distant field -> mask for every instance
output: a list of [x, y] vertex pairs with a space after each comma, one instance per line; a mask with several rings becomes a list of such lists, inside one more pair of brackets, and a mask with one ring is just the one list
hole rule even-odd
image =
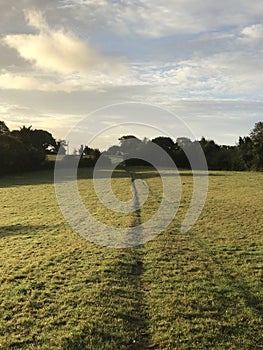
[[64, 158], [64, 155], [50, 154], [48, 155], [47, 156], [47, 160], [49, 161], [53, 161], [60, 160]]
[[[0, 178], [1, 203], [0, 240], [0, 349], [33, 349], [94, 350], [159, 349], [166, 350], [239, 349], [250, 350], [263, 349], [262, 323], [263, 307], [263, 275], [262, 271], [263, 253], [263, 173], [210, 172], [208, 201], [197, 223], [187, 234], [180, 234], [179, 228], [190, 201], [192, 186], [191, 172], [181, 172], [183, 195], [178, 215], [165, 232], [143, 246], [129, 249], [116, 249], [99, 247], [76, 235], [65, 221], [56, 202], [52, 170]], [[97, 200], [92, 185], [92, 170], [81, 169], [79, 183], [84, 202], [96, 218], [107, 224], [126, 227], [134, 225], [136, 214], [122, 214], [107, 210]], [[133, 175], [145, 179], [151, 190], [149, 199], [141, 210], [141, 221], [147, 220], [159, 206], [162, 192], [161, 181], [153, 169], [132, 168]], [[123, 200], [132, 198], [130, 187], [131, 179], [124, 170], [118, 170], [111, 182], [116, 195]]]

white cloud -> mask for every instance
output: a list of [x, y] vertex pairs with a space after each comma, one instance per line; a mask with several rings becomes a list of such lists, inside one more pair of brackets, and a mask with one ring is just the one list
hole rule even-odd
[[49, 31], [49, 28], [41, 12], [34, 10], [32, 10], [27, 12], [25, 10], [25, 15], [28, 25], [29, 25], [38, 29], [42, 31]]
[[36, 78], [32, 76], [21, 75], [17, 75], [10, 73], [2, 73], [4, 74], [0, 74], [0, 89], [13, 90], [28, 90], [33, 91], [31, 90], [48, 91], [59, 91], [57, 90], [66, 91], [70, 91], [73, 89], [69, 87], [71, 86], [65, 86], [65, 84], [57, 84], [51, 81], [46, 79]]
[[23, 76], [19, 76], [8, 73], [5, 73], [0, 75], [0, 89], [16, 89], [29, 90], [33, 90], [37, 88], [39, 88], [39, 81], [36, 79], [32, 77]]
[[29, 75], [19, 75], [7, 72], [3, 72], [0, 76], [0, 90], [25, 90], [31, 91], [35, 90], [40, 91], [48, 91], [52, 92], [61, 91], [69, 93], [75, 91], [95, 91], [100, 92], [101, 90], [95, 77], [88, 79], [86, 77], [82, 78], [78, 76], [71, 75], [64, 79], [48, 75], [39, 75], [35, 76]]
[[262, 93], [263, 89], [263, 76], [257, 73], [263, 70], [263, 62], [260, 54], [257, 55], [253, 52], [245, 52], [239, 50], [235, 52], [224, 52], [205, 57], [195, 57], [175, 62], [168, 62], [162, 65], [150, 63], [134, 66], [130, 78], [125, 80], [129, 83], [133, 79], [142, 85], [151, 87], [152, 92], [162, 96], [165, 101], [171, 96], [178, 98], [190, 97], [207, 98], [241, 98], [245, 99], [249, 98], [258, 99], [263, 97]]
[[246, 38], [253, 39], [263, 39], [263, 24], [256, 24], [249, 26], [245, 27], [242, 31], [242, 33]]
[[90, 74], [92, 70], [98, 68], [102, 70], [106, 73], [119, 72], [123, 67], [121, 63], [114, 59], [103, 56], [98, 50], [87, 43], [80, 40], [71, 33], [60, 30], [52, 30], [47, 24], [41, 13], [37, 11], [29, 11], [26, 16], [28, 24], [34, 27], [38, 30], [38, 34], [13, 34], [5, 36], [2, 41], [10, 47], [16, 49], [20, 56], [26, 60], [31, 62], [38, 68], [44, 71], [51, 72], [55, 72], [63, 74], [70, 74], [74, 72], [78, 72], [86, 75]]

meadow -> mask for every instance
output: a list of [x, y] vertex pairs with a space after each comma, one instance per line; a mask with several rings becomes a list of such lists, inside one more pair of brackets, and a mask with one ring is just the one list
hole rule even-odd
[[[263, 245], [263, 173], [249, 172], [210, 172], [207, 201], [200, 217], [192, 229], [186, 234], [180, 234], [180, 225], [189, 205], [193, 186], [191, 172], [182, 170], [181, 177], [183, 192], [179, 210], [173, 222], [153, 240], [139, 247], [117, 249], [97, 246], [76, 234], [63, 218], [56, 200], [53, 181], [53, 174], [51, 170], [0, 178], [1, 206], [0, 231], [0, 349], [29, 349], [96, 350], [156, 349], [167, 350], [237, 349], [252, 350], [263, 349], [262, 320], [263, 316], [263, 280], [262, 267]], [[141, 221], [148, 220], [158, 207], [162, 194], [161, 179], [153, 169], [133, 168], [128, 173], [120, 168], [114, 174], [111, 184], [117, 197], [123, 200], [132, 198], [130, 173], [146, 181], [151, 190], [149, 198], [141, 209], [140, 216]], [[136, 213], [122, 214], [107, 210], [97, 199], [92, 184], [92, 169], [79, 169], [79, 188], [86, 206], [98, 220], [110, 225], [128, 227], [136, 225]]]

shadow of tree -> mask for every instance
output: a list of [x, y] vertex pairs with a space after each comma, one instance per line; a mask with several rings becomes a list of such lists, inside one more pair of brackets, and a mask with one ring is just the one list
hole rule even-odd
[[[54, 185], [54, 170], [42, 170], [40, 171], [29, 172], [21, 174], [9, 176], [4, 176], [0, 178], [0, 188], [4, 188], [24, 186], [30, 186], [47, 184]], [[187, 170], [181, 171], [177, 174], [175, 172], [171, 173], [171, 169], [165, 168], [160, 169], [160, 174], [154, 168], [150, 167], [130, 167], [126, 168], [131, 172], [136, 173], [138, 178], [144, 179], [151, 178], [159, 177], [161, 176], [166, 177], [173, 176], [188, 177], [192, 177], [193, 175], [191, 170]], [[93, 179], [93, 168], [80, 168], [77, 175], [79, 179]], [[126, 178], [130, 176], [124, 168], [116, 168], [112, 174], [112, 178]], [[100, 169], [96, 176], [100, 178], [108, 178], [111, 173], [109, 169], [105, 168], [106, 169]], [[67, 176], [67, 168], [63, 175], [63, 181], [68, 181], [72, 180], [71, 174]], [[220, 176], [226, 176], [225, 173], [216, 173], [212, 172], [214, 173], [209, 173], [209, 177]], [[201, 173], [195, 175], [202, 176], [207, 176], [207, 174]]]
[[[51, 226], [47, 225], [26, 225], [18, 224], [14, 224], [12, 225], [8, 225], [0, 226], [0, 238], [6, 237], [9, 236], [16, 236], [27, 235], [29, 239], [30, 238], [36, 234], [41, 231], [43, 232], [43, 229], [46, 230]], [[54, 228], [54, 225], [51, 227]]]

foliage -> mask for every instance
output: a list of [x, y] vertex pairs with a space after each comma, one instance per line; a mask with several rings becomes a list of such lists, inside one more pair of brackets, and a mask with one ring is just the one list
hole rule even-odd
[[4, 121], [0, 121], [0, 135], [4, 135], [4, 134], [6, 135], [10, 133], [10, 131], [8, 127], [6, 125]]
[[260, 169], [263, 170], [263, 122], [259, 122], [255, 124], [254, 128], [250, 134], [250, 137], [252, 141], [254, 150], [255, 152], [255, 165], [256, 169]]
[[154, 143], [159, 146], [163, 149], [170, 155], [171, 155], [175, 146], [175, 144], [173, 140], [169, 137], [166, 137], [160, 136], [150, 140]]
[[253, 143], [250, 137], [239, 137], [238, 148], [240, 155], [244, 165], [244, 167], [246, 170], [253, 169], [255, 161], [255, 155]]
[[46, 154], [52, 151], [54, 152], [57, 147], [57, 143], [53, 137], [48, 131], [35, 129], [34, 131], [31, 126], [29, 127], [24, 126], [17, 130], [10, 131], [4, 122], [0, 122], [0, 161], [1, 167], [0, 174], [18, 172], [29, 170], [38, 169], [43, 165], [46, 158]]
[[106, 153], [109, 155], [120, 155], [121, 153], [120, 146], [114, 145], [112, 146], [110, 146], [107, 151]]
[[96, 149], [91, 148], [87, 146], [85, 146], [81, 153], [81, 154], [85, 155], [90, 158], [97, 160], [100, 156], [101, 154], [100, 150], [96, 148]]
[[0, 170], [0, 174], [19, 171], [24, 169], [26, 166], [25, 161], [28, 157], [25, 146], [22, 141], [18, 139], [13, 136], [3, 133], [0, 136], [0, 163], [1, 165]]
[[[186, 150], [194, 154], [198, 160], [198, 154], [193, 153], [195, 148], [195, 143], [199, 142], [206, 158], [208, 169], [213, 170], [263, 170], [263, 122], [257, 122], [249, 136], [240, 137], [237, 146], [232, 146], [220, 145], [216, 144], [214, 140], [208, 140], [203, 136], [200, 141], [196, 140], [192, 141], [186, 137], [178, 137], [175, 143], [170, 137], [158, 136], [151, 140], [145, 138], [142, 140], [133, 135], [125, 135], [119, 138], [120, 146], [111, 146], [103, 156], [103, 161], [106, 167], [111, 162], [107, 155], [129, 158], [132, 159], [125, 164], [140, 165], [146, 165], [144, 159], [159, 165], [164, 166], [168, 164], [169, 156], [173, 160], [177, 167], [183, 169], [190, 169], [190, 165], [186, 154]], [[55, 154], [66, 155], [66, 150], [67, 144], [65, 140], [55, 140], [51, 133], [47, 131], [24, 126], [17, 130], [10, 131], [4, 122], [0, 120], [0, 150], [1, 174], [40, 168], [45, 162], [47, 154]], [[80, 154], [81, 157], [79, 167], [89, 167], [94, 166], [101, 155], [100, 149], [93, 149], [86, 145], [81, 145], [79, 151], [75, 150], [75, 155]], [[151, 142], [158, 146], [166, 152], [152, 152]], [[55, 161], [49, 162], [45, 166], [52, 169]], [[65, 164], [69, 164], [70, 157], [65, 157]]]
[[48, 148], [56, 148], [57, 146], [56, 142], [52, 135], [47, 131], [39, 129], [32, 130], [32, 126], [28, 127], [23, 126], [20, 130], [15, 130], [11, 132], [12, 135], [22, 140], [25, 145], [30, 148], [32, 146], [41, 152], [45, 153], [47, 152]]
[[[171, 157], [178, 168], [190, 169], [190, 164], [185, 151], [187, 150], [194, 155], [196, 152], [195, 143], [199, 142], [207, 161], [208, 169], [213, 170], [260, 170], [263, 166], [263, 151], [262, 126], [259, 122], [251, 137], [240, 138], [237, 146], [217, 145], [214, 140], [208, 140], [202, 137], [200, 141], [196, 141], [192, 142], [189, 138], [183, 137], [177, 138], [176, 143], [169, 137], [160, 136], [155, 138], [150, 141], [142, 141], [132, 135], [123, 136], [119, 139], [121, 144], [119, 147], [115, 146], [109, 149], [110, 153], [114, 151], [118, 153], [120, 149], [124, 155], [131, 157], [131, 161], [126, 161], [126, 164], [137, 165], [142, 165], [146, 163], [141, 160], [146, 158], [149, 162], [153, 158], [156, 164], [163, 165], [168, 164], [167, 159], [168, 155]], [[151, 141], [163, 149], [166, 153], [156, 151], [153, 155], [150, 145]]]
[[66, 147], [68, 147], [66, 140], [62, 140], [61, 139], [57, 140], [55, 145], [51, 151], [51, 152], [48, 153], [53, 154], [65, 155], [66, 153]]

